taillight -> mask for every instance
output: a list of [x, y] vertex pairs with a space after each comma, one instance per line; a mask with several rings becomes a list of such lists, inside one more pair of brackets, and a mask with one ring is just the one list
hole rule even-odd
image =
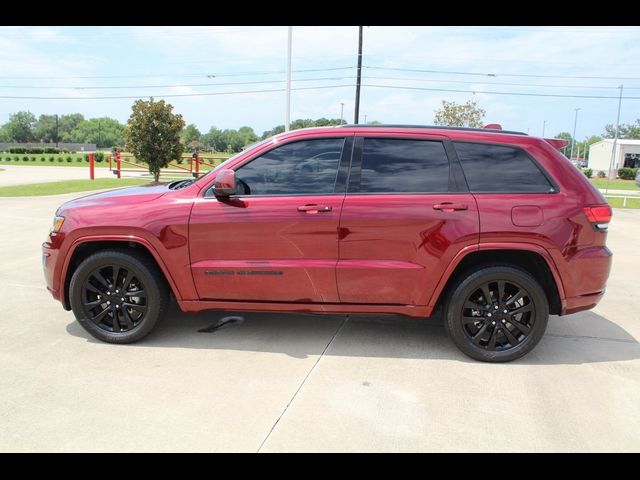
[[610, 222], [612, 215], [612, 211], [610, 206], [607, 204], [605, 205], [599, 205], [587, 207], [584, 207], [583, 210], [589, 222], [593, 224], [596, 230], [601, 231], [607, 231], [609, 222]]

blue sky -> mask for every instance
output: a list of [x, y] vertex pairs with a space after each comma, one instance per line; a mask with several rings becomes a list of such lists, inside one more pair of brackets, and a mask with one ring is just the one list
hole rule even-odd
[[[486, 121], [539, 136], [546, 120], [545, 137], [573, 129], [575, 109], [580, 107], [576, 138], [602, 133], [605, 124], [616, 122], [618, 85], [625, 84], [624, 96], [640, 97], [640, 27], [524, 27], [371, 27], [364, 28], [363, 82], [360, 117], [390, 123], [430, 124], [442, 100], [461, 102], [475, 98], [486, 111]], [[205, 95], [198, 94], [284, 89], [287, 27], [224, 27], [0, 27], [0, 122], [7, 122], [11, 113], [26, 109], [37, 115], [79, 112], [87, 117], [110, 116], [126, 122], [134, 99], [89, 99], [81, 97], [163, 97], [190, 123], [195, 123], [204, 134], [210, 127], [227, 128], [252, 127], [259, 133], [285, 121], [285, 95], [283, 91]], [[357, 27], [296, 26], [293, 30], [293, 88], [292, 97], [291, 118], [339, 117], [343, 102], [345, 120], [353, 121]], [[626, 124], [640, 117], [640, 99], [623, 99], [621, 121]], [[617, 98], [572, 98], [498, 94], [480, 92], [598, 96]], [[5, 97], [64, 97], [60, 99], [33, 99]]]

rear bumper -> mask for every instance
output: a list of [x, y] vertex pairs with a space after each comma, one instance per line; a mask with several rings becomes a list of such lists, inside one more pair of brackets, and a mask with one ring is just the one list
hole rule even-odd
[[566, 315], [593, 308], [597, 305], [604, 295], [612, 263], [612, 252], [605, 246], [584, 248], [570, 258], [566, 265], [563, 277], [563, 282], [566, 296], [563, 302], [561, 315]]
[[562, 315], [567, 315], [582, 311], [591, 309], [597, 305], [603, 297], [605, 292], [603, 291], [598, 293], [571, 297], [565, 299]]

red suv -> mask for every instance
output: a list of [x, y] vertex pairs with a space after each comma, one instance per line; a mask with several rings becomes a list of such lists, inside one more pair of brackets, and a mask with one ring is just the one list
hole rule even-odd
[[92, 336], [108, 342], [127, 343], [144, 338], [165, 313], [172, 293], [183, 311], [230, 310], [362, 314], [400, 314], [423, 320], [441, 309], [450, 338], [467, 356], [486, 361], [507, 361], [523, 356], [537, 344], [545, 330], [549, 314], [564, 315], [594, 307], [603, 296], [613, 256], [605, 245], [611, 209], [599, 191], [557, 149], [566, 143], [493, 129], [358, 125], [297, 130], [272, 137], [243, 151], [199, 179], [99, 193], [67, 202], [57, 210], [49, 240], [42, 247], [47, 288]]

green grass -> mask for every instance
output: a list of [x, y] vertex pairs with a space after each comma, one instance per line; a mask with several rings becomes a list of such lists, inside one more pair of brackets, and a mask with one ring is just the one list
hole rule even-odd
[[80, 180], [73, 180], [32, 184], [0, 187], [0, 197], [36, 196], [53, 195], [102, 189], [117, 188], [122, 187], [139, 185], [149, 183], [149, 179], [136, 179], [134, 178], [120, 179], [112, 179]]
[[626, 203], [626, 207], [623, 207], [623, 198], [614, 198], [606, 197], [608, 202], [611, 207], [619, 208], [623, 208], [640, 209], [640, 198], [632, 198], [628, 197]]
[[[609, 189], [620, 190], [633, 190], [640, 191], [640, 187], [636, 185], [635, 180], [628, 180], [616, 179], [609, 181]], [[607, 180], [606, 178], [590, 178], [591, 182], [600, 189], [606, 189]]]
[[[84, 154], [9, 154], [0, 152], [0, 164], [13, 165], [42, 166], [73, 167], [88, 167], [89, 163], [84, 160]], [[109, 168], [108, 155], [103, 162], [95, 162], [95, 168]], [[179, 165], [189, 169], [189, 162], [190, 154], [183, 154], [183, 163]], [[140, 168], [144, 168], [144, 164], [140, 164], [135, 167], [127, 163], [122, 163], [121, 168], [125, 169]], [[229, 158], [230, 154], [223, 153], [217, 153], [212, 156]], [[200, 165], [200, 171], [207, 171], [212, 168], [205, 165]], [[133, 158], [125, 156], [124, 161], [135, 163]], [[215, 166], [224, 160], [215, 159]], [[66, 157], [72, 156], [72, 162], [67, 162]], [[206, 162], [211, 161], [207, 158], [203, 156], [202, 160]], [[23, 161], [24, 156], [29, 157], [29, 161]], [[55, 158], [54, 162], [49, 161], [50, 156]], [[115, 170], [115, 162], [111, 165]], [[32, 162], [32, 158], [37, 159]], [[13, 158], [18, 157], [17, 161]]]

